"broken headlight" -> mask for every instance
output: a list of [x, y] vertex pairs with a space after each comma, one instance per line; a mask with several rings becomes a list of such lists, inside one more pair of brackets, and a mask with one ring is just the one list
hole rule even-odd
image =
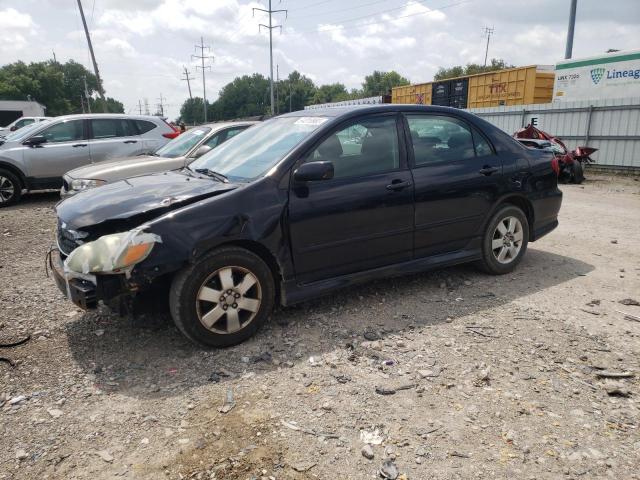
[[94, 241], [83, 244], [72, 251], [65, 261], [65, 267], [69, 270], [82, 274], [101, 273], [119, 273], [144, 260], [150, 253], [155, 243], [161, 242], [160, 237], [154, 234], [144, 232], [140, 229], [135, 229], [127, 232], [105, 235]]
[[75, 179], [70, 182], [70, 186], [71, 190], [77, 191], [81, 191], [96, 187], [107, 183], [106, 181], [97, 179]]

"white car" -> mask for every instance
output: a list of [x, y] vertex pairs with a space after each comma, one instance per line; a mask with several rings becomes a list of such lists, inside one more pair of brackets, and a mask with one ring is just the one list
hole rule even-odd
[[5, 136], [21, 128], [32, 124], [51, 120], [53, 117], [32, 117], [26, 116], [18, 119], [11, 123], [5, 127], [0, 127], [0, 137]]

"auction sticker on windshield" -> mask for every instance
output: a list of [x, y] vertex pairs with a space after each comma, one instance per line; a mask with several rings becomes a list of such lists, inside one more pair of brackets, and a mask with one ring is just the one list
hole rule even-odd
[[329, 119], [325, 117], [301, 117], [293, 124], [298, 125], [311, 125], [318, 126], [324, 123]]

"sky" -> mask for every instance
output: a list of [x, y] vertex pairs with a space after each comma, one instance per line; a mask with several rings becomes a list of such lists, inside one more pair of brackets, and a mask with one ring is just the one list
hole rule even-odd
[[[274, 30], [274, 64], [279, 66], [280, 78], [297, 69], [318, 84], [341, 82], [349, 88], [359, 87], [365, 75], [375, 70], [396, 70], [414, 83], [430, 81], [438, 68], [484, 61], [485, 49], [484, 27], [495, 28], [489, 47], [489, 58], [496, 57], [518, 66], [537, 64], [551, 65], [564, 57], [570, 0], [274, 0], [272, 9], [287, 9], [288, 13], [273, 14], [274, 25], [282, 25], [282, 32]], [[202, 37], [213, 58], [206, 73], [207, 100], [215, 100], [221, 88], [237, 76], [255, 73], [269, 75], [269, 33], [258, 24], [268, 24], [268, 17], [252, 8], [266, 8], [269, 0], [82, 0], [106, 94], [124, 102], [126, 113], [137, 113], [139, 101], [148, 103], [153, 114], [162, 95], [166, 113], [172, 120], [178, 116], [181, 104], [188, 96], [187, 83], [182, 80], [184, 66], [191, 72], [193, 95], [202, 96], [202, 71], [196, 70], [195, 47]], [[0, 0], [0, 65], [20, 60], [27, 62], [51, 59], [55, 53], [58, 62], [72, 59], [92, 68], [76, 0]], [[573, 54], [574, 58], [597, 55], [611, 48], [622, 50], [640, 49], [640, 0], [579, 0]]]

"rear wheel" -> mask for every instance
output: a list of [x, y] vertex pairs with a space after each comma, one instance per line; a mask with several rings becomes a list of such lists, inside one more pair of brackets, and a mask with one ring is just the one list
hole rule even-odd
[[4, 169], [0, 169], [0, 208], [8, 206], [17, 203], [21, 196], [22, 190], [22, 186], [17, 176], [10, 171]]
[[482, 252], [483, 258], [478, 264], [485, 272], [496, 275], [508, 273], [514, 270], [526, 252], [529, 235], [529, 226], [526, 216], [520, 208], [510, 205], [501, 208], [491, 219], [488, 224], [483, 237]]
[[170, 295], [170, 306], [171, 314], [176, 325], [184, 335], [194, 342], [208, 346], [223, 347], [235, 345], [251, 337], [268, 318], [274, 306], [275, 292], [274, 280], [269, 268], [261, 258], [247, 250], [235, 247], [225, 247], [211, 253], [197, 263], [182, 270], [173, 280]]
[[584, 180], [583, 166], [581, 162], [577, 160], [574, 160], [571, 166], [571, 182], [577, 184], [581, 184]]

